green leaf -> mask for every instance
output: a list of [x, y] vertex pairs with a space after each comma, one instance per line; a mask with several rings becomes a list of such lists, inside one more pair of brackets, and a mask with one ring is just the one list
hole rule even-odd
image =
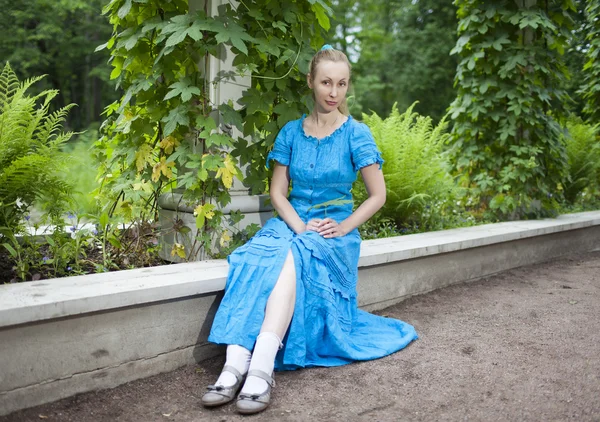
[[243, 130], [243, 122], [241, 114], [232, 107], [231, 101], [227, 103], [220, 104], [218, 109], [221, 113], [224, 122], [233, 125], [241, 131]]
[[174, 132], [178, 126], [189, 126], [189, 120], [187, 107], [180, 105], [169, 112], [169, 114], [161, 119], [162, 122], [166, 122], [163, 132], [163, 136], [167, 136]]
[[316, 4], [316, 3], [311, 6], [311, 7], [317, 18], [317, 20], [319, 24], [324, 30], [328, 31], [330, 28], [330, 21], [328, 16], [327, 15], [325, 10], [321, 4]]
[[120, 241], [116, 236], [112, 235], [111, 235], [107, 237], [107, 239], [111, 245], [117, 249], [121, 249], [122, 247], [122, 245]]
[[107, 226], [109, 222], [109, 218], [108, 213], [104, 212], [105, 213], [102, 213], [99, 219], [99, 223], [102, 230], [104, 230]]
[[7, 243], [3, 243], [2, 245], [4, 246], [15, 260], [18, 259], [18, 255], [19, 256], [17, 252], [11, 245]]
[[164, 100], [170, 99], [176, 96], [181, 96], [181, 101], [185, 102], [189, 101], [193, 95], [201, 95], [201, 92], [199, 88], [195, 86], [193, 86], [191, 80], [188, 78], [184, 78], [168, 86], [171, 90], [165, 95]]
[[166, 43], [165, 46], [167, 47], [171, 47], [176, 45], [180, 43], [186, 38], [188, 30], [186, 26], [180, 30], [176, 32], [175, 32], [168, 38]]
[[125, 2], [122, 7], [118, 10], [117, 15], [120, 19], [124, 19], [127, 16], [131, 9], [132, 5], [132, 4], [131, 0], [125, 0]]
[[248, 54], [248, 50], [244, 42], [245, 41], [252, 42], [256, 42], [255, 38], [249, 35], [243, 28], [236, 24], [229, 22], [226, 28], [220, 28], [215, 38], [218, 43], [230, 43], [241, 52], [246, 55]]
[[285, 23], [281, 21], [276, 21], [272, 22], [272, 24], [273, 27], [278, 29], [285, 33], [287, 33], [287, 28]]

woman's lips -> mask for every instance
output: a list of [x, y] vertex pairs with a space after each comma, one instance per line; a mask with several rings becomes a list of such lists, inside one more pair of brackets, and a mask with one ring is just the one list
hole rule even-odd
[[337, 105], [337, 102], [326, 101], [327, 104], [331, 106], [333, 106]]

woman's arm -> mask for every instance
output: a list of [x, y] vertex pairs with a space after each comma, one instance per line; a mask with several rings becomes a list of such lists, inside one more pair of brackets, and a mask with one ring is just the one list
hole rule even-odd
[[296, 211], [292, 206], [287, 198], [290, 180], [289, 173], [289, 167], [276, 163], [275, 167], [273, 171], [273, 175], [270, 187], [270, 193], [271, 203], [279, 215], [296, 234], [300, 234], [307, 230], [303, 221], [301, 220]]
[[348, 217], [338, 225], [331, 219], [327, 218], [322, 220], [317, 231], [326, 238], [342, 236], [353, 230], [365, 222], [377, 212], [384, 204], [386, 200], [386, 188], [383, 174], [379, 167], [379, 163], [377, 163], [364, 167], [360, 171], [368, 194], [368, 198]]

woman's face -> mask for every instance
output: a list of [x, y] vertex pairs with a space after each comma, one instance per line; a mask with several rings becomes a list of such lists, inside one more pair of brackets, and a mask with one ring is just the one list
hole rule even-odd
[[350, 77], [350, 72], [347, 64], [341, 61], [322, 60], [316, 67], [316, 75], [308, 75], [308, 85], [313, 90], [315, 98], [315, 106], [318, 112], [327, 113], [336, 110], [346, 95]]

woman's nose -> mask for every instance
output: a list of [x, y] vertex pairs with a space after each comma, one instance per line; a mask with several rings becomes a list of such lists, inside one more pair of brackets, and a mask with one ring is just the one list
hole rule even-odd
[[331, 96], [329, 97], [335, 98], [337, 95], [337, 88], [334, 86], [331, 90], [329, 95]]

